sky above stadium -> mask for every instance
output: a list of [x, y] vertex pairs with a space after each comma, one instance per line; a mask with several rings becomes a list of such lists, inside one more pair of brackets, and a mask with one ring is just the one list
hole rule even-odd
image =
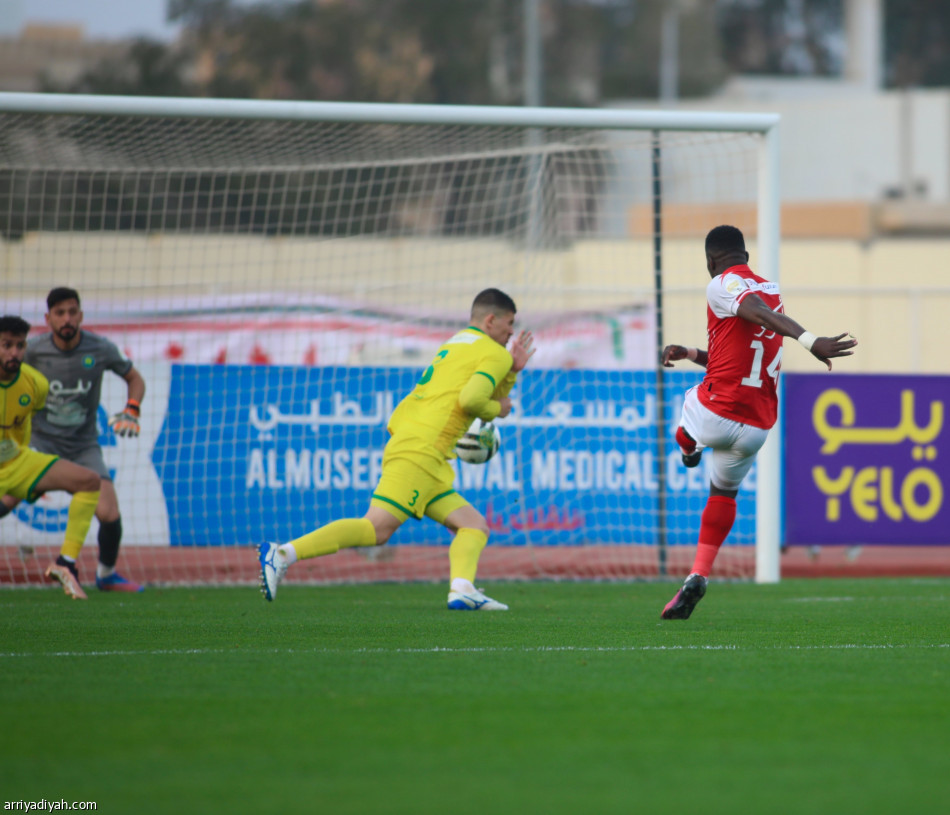
[[16, 36], [26, 23], [81, 24], [87, 39], [109, 39], [139, 36], [145, 36], [154, 39], [169, 40], [174, 38], [180, 27], [165, 22], [166, 0], [0, 0], [0, 36]]

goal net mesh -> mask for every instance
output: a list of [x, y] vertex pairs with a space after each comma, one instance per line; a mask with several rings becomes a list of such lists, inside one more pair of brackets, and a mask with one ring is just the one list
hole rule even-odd
[[[471, 300], [484, 287], [504, 289], [518, 303], [517, 327], [533, 330], [537, 352], [515, 386], [512, 415], [499, 422], [502, 449], [485, 465], [458, 464], [457, 488], [486, 518], [492, 531], [478, 579], [680, 577], [691, 563], [708, 480], [703, 468], [684, 469], [673, 436], [684, 391], [699, 379], [700, 369], [688, 365], [658, 373], [658, 327], [664, 341], [706, 347], [704, 233], [719, 223], [735, 223], [755, 244], [758, 135], [738, 133], [368, 123], [161, 116], [46, 115], [0, 112], [0, 234], [5, 313], [20, 314], [42, 333], [47, 292], [57, 285], [80, 291], [86, 329], [106, 336], [126, 352], [147, 381], [140, 438], [115, 438], [106, 419], [125, 404], [125, 382], [105, 373], [99, 438], [118, 493], [124, 531], [119, 569], [146, 583], [252, 583], [257, 577], [254, 543], [292, 539], [336, 518], [363, 516], [379, 472], [389, 412], [421, 375], [440, 343], [467, 322]], [[449, 532], [429, 520], [405, 523], [386, 547], [348, 551], [300, 563], [287, 577], [294, 582], [446, 579]], [[52, 492], [0, 520], [0, 583], [36, 583], [60, 546], [69, 495]], [[716, 564], [717, 576], [754, 575], [755, 471], [739, 493], [739, 519]], [[94, 521], [80, 560], [83, 581], [92, 580], [99, 525]]]

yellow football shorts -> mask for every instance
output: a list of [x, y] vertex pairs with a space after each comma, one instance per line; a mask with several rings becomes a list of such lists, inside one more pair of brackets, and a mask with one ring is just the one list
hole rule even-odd
[[381, 476], [371, 499], [371, 505], [384, 509], [404, 521], [411, 517], [420, 519], [425, 516], [441, 523], [456, 509], [470, 504], [453, 487], [455, 473], [448, 461], [423, 452], [409, 449], [410, 445], [395, 443], [391, 440], [384, 451]]
[[40, 495], [34, 491], [38, 482], [60, 457], [56, 455], [42, 453], [29, 449], [23, 449], [16, 457], [0, 466], [0, 494], [7, 494], [33, 503]]

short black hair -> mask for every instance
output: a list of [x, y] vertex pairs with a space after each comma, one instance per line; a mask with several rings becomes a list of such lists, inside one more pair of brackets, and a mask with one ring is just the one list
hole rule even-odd
[[743, 233], [737, 227], [728, 225], [721, 225], [710, 230], [706, 237], [705, 248], [707, 254], [715, 256], [727, 256], [739, 253], [744, 253], [746, 250]]
[[67, 300], [74, 299], [81, 305], [79, 293], [75, 289], [67, 287], [58, 287], [53, 289], [49, 292], [46, 300], [48, 309], [50, 310], [59, 303]]
[[29, 332], [31, 327], [29, 323], [21, 317], [14, 315], [5, 315], [0, 317], [0, 333], [9, 333], [18, 336], [26, 336]]
[[497, 314], [504, 313], [517, 313], [517, 309], [515, 303], [511, 297], [500, 290], [495, 288], [490, 288], [482, 291], [476, 296], [473, 302], [471, 311], [474, 316], [477, 312], [480, 314], [491, 311]]

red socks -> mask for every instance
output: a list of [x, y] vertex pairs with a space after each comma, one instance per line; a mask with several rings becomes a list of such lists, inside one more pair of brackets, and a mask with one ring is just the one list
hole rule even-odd
[[682, 426], [678, 426], [675, 435], [676, 440], [682, 452], [686, 455], [692, 454], [696, 448], [696, 441], [692, 439]]
[[718, 496], [710, 496], [701, 517], [701, 525], [699, 535], [699, 541], [692, 571], [705, 577], [709, 576], [714, 561], [722, 544], [728, 535], [733, 525], [736, 515], [736, 502], [734, 498]]

